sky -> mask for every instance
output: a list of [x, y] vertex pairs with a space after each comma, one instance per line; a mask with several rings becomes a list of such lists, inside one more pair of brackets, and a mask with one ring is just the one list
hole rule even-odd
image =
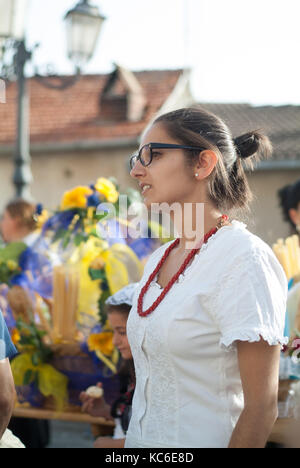
[[[107, 73], [111, 71], [115, 62], [132, 70], [163, 69], [187, 67], [191, 69], [191, 87], [194, 97], [200, 102], [237, 102], [255, 105], [270, 105], [300, 104], [300, 0], [213, 0], [89, 0], [92, 4], [97, 5], [106, 18], [93, 57], [84, 69], [83, 73]], [[30, 0], [26, 23], [26, 42], [30, 48], [39, 43], [35, 49], [32, 62], [26, 70], [31, 75], [35, 67], [41, 74], [48, 68], [60, 74], [72, 74], [73, 68], [66, 54], [66, 39], [63, 18], [66, 12], [76, 4], [78, 0]]]

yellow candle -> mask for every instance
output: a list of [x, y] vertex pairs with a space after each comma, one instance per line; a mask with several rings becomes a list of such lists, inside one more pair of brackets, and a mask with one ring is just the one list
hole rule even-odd
[[57, 265], [53, 270], [53, 300], [52, 317], [52, 321], [53, 331], [52, 338], [54, 342], [57, 341], [59, 334], [58, 311], [58, 307], [59, 299], [58, 293], [59, 289], [58, 282], [58, 272], [59, 268]]

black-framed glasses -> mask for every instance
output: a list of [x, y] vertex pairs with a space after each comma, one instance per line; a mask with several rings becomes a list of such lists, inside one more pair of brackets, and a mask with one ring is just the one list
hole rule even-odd
[[149, 166], [153, 159], [153, 150], [158, 149], [182, 149], [196, 151], [202, 151], [206, 148], [175, 144], [161, 143], [149, 143], [140, 148], [138, 154], [133, 155], [130, 159], [130, 169], [133, 169], [138, 160], [139, 160], [144, 167]]

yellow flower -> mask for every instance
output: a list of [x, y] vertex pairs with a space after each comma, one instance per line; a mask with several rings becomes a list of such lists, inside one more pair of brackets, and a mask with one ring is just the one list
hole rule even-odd
[[42, 227], [49, 218], [50, 217], [50, 213], [47, 210], [43, 209], [42, 213], [36, 217], [37, 229], [41, 229]]
[[63, 210], [73, 208], [86, 208], [87, 204], [87, 197], [93, 193], [93, 192], [89, 187], [85, 186], [79, 186], [77, 187], [64, 193], [61, 203], [61, 209]]
[[113, 333], [111, 332], [104, 332], [96, 334], [91, 334], [88, 339], [88, 347], [90, 351], [101, 351], [104, 355], [109, 356], [111, 356], [114, 350], [114, 346], [112, 341], [113, 337]]
[[90, 207], [92, 206], [88, 207], [87, 214], [88, 219], [91, 220], [93, 219], [94, 211], [95, 211], [95, 207]]
[[18, 269], [18, 265], [16, 261], [12, 260], [8, 260], [6, 263], [8, 268], [9, 268], [10, 271], [14, 271]]
[[15, 327], [11, 332], [11, 338], [14, 345], [15, 343], [15, 345], [20, 341], [21, 337], [19, 332]]
[[108, 202], [113, 203], [114, 203], [118, 200], [119, 194], [114, 184], [109, 180], [105, 178], [99, 178], [95, 184], [95, 188], [100, 194], [104, 195]]

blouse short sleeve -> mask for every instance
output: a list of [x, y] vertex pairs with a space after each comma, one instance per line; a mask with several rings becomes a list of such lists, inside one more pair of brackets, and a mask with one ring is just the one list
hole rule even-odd
[[0, 361], [5, 359], [14, 357], [17, 353], [17, 351], [11, 340], [10, 335], [3, 317], [1, 310], [0, 311]]
[[251, 246], [248, 251], [236, 256], [228, 267], [226, 272], [220, 279], [218, 286], [218, 292], [214, 300], [213, 313], [221, 334], [220, 347], [230, 349], [236, 340], [254, 342], [263, 339], [271, 345], [286, 344], [289, 339], [284, 337], [287, 291], [287, 280], [283, 270], [277, 259], [268, 245], [262, 241], [258, 246]]

